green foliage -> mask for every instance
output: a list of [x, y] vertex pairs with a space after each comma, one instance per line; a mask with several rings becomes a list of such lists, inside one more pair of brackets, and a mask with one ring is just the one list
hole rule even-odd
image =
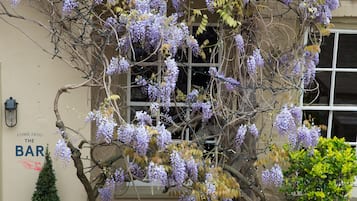
[[335, 137], [332, 139], [320, 138], [318, 145], [314, 150], [308, 150], [304, 149], [300, 150], [290, 151], [288, 157], [288, 161], [291, 165], [284, 174], [285, 180], [281, 191], [285, 192], [290, 200], [294, 200], [305, 201], [309, 200], [340, 201], [349, 201], [348, 194], [352, 187], [354, 180], [354, 178], [357, 174], [357, 161], [354, 149], [350, 145], [345, 143], [343, 139], [339, 139]]
[[39, 175], [38, 179], [36, 183], [36, 190], [33, 195], [32, 197], [32, 201], [58, 201], [60, 200], [57, 194], [57, 190], [55, 185], [56, 179], [54, 172], [50, 155], [48, 151], [48, 146], [46, 149], [45, 160], [45, 162], [43, 167]]

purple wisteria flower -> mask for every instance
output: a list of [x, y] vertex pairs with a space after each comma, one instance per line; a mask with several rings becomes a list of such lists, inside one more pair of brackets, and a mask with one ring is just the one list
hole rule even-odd
[[180, 201], [196, 201], [196, 200], [195, 196], [189, 195], [180, 195], [179, 199], [177, 200]]
[[154, 102], [150, 104], [150, 111], [152, 115], [156, 115], [159, 111], [160, 107], [159, 103], [155, 102]]
[[113, 200], [115, 185], [115, 181], [112, 179], [107, 179], [104, 186], [103, 187], [98, 189], [99, 196], [102, 201], [111, 201]]
[[164, 150], [168, 144], [172, 143], [172, 137], [171, 132], [167, 130], [163, 124], [162, 124], [155, 127], [157, 130], [159, 134], [157, 137], [157, 144], [160, 150]]
[[245, 47], [244, 49], [245, 43], [244, 45], [244, 40], [241, 34], [238, 34], [234, 36], [235, 43], [237, 47], [237, 48], [241, 54], [244, 54], [245, 52]]
[[135, 133], [135, 127], [131, 124], [127, 124], [125, 125], [121, 125], [118, 129], [117, 134], [118, 132], [118, 140], [122, 142], [127, 145], [129, 145], [132, 141], [134, 137]]
[[158, 85], [159, 84], [148, 84], [147, 90], [148, 96], [150, 100], [151, 101], [155, 101], [160, 97], [161, 93], [160, 89]]
[[193, 160], [192, 156], [190, 160], [186, 161], [186, 165], [188, 176], [192, 181], [197, 181], [198, 177], [198, 163], [196, 163], [194, 159]]
[[164, 0], [151, 0], [150, 3], [150, 8], [153, 9], [158, 10], [158, 13], [161, 15], [165, 15], [165, 14], [167, 11], [167, 2]]
[[286, 106], [284, 106], [281, 111], [276, 117], [274, 124], [274, 127], [277, 128], [278, 132], [280, 135], [284, 135], [296, 131], [296, 124], [294, 118], [289, 110]]
[[298, 144], [291, 144], [294, 146], [302, 145], [302, 146], [307, 148], [311, 146], [312, 142], [311, 135], [310, 136], [310, 131], [304, 124], [303, 126], [298, 128], [297, 131], [297, 142]]
[[103, 140], [107, 143], [110, 143], [113, 137], [114, 129], [117, 125], [112, 115], [108, 117], [103, 116], [102, 115], [100, 119], [97, 119], [96, 123], [97, 127], [96, 139], [99, 141]]
[[236, 147], [240, 147], [243, 144], [247, 130], [247, 126], [245, 125], [240, 125], [240, 126], [237, 131], [235, 139], [235, 143]]
[[104, 3], [103, 2], [103, 0], [94, 0], [94, 4], [97, 5]]
[[262, 172], [262, 182], [263, 184], [268, 186], [269, 185], [273, 185], [276, 187], [280, 187], [283, 183], [283, 175], [281, 167], [279, 165], [275, 164], [270, 170], [267, 169]]
[[141, 14], [149, 13], [150, 11], [150, 0], [135, 0], [135, 9]]
[[292, 1], [293, 0], [283, 0], [283, 2], [285, 5], [289, 5]]
[[106, 72], [108, 75], [112, 75], [116, 73], [120, 73], [127, 72], [128, 70], [130, 65], [128, 61], [123, 57], [119, 60], [118, 58], [114, 57], [112, 57], [112, 58]]
[[250, 124], [252, 125], [249, 125], [248, 129], [249, 133], [253, 135], [253, 136], [257, 138], [258, 136], [259, 138], [259, 132], [255, 124]]
[[190, 103], [196, 102], [199, 94], [199, 91], [196, 89], [192, 90], [188, 95], [187, 93], [186, 101]]
[[59, 139], [56, 145], [54, 153], [55, 158], [56, 158], [63, 160], [67, 165], [71, 160], [71, 150], [68, 148], [64, 139]]
[[104, 27], [108, 29], [114, 29], [112, 28], [116, 29], [116, 28], [119, 24], [118, 25], [117, 19], [111, 16], [107, 18], [104, 24]]
[[207, 122], [213, 115], [213, 113], [211, 107], [211, 103], [209, 102], [196, 102], [191, 105], [193, 112], [195, 112], [201, 110], [202, 112], [202, 120], [203, 122]]
[[205, 178], [205, 183], [207, 191], [206, 194], [210, 196], [211, 197], [215, 197], [216, 189], [216, 187], [214, 183], [213, 182], [213, 175], [210, 173], [206, 173]]
[[297, 135], [295, 141], [290, 142], [290, 144], [296, 148], [304, 147], [305, 148], [312, 148], [316, 146], [317, 145], [320, 134], [320, 128], [314, 126], [310, 128], [308, 128], [304, 125], [297, 129]]
[[123, 169], [121, 168], [117, 169], [116, 169], [114, 173], [113, 178], [116, 183], [117, 184], [121, 185], [122, 184], [125, 182], [125, 174]]
[[339, 5], [339, 0], [325, 0], [326, 5], [332, 10], [334, 10], [338, 8], [340, 4]]
[[193, 36], [189, 36], [188, 38], [187, 36], [186, 42], [187, 46], [192, 50], [192, 53], [194, 56], [198, 56], [200, 52], [200, 50], [198, 42]]
[[152, 182], [156, 182], [163, 186], [166, 186], [168, 181], [168, 177], [164, 167], [163, 165], [159, 165], [155, 164], [152, 162], [150, 162], [148, 167], [148, 171], [147, 176], [148, 174], [148, 179]]
[[301, 61], [298, 60], [293, 63], [295, 63], [293, 68], [292, 73], [293, 75], [297, 75], [301, 73], [302, 71], [302, 65]]
[[176, 11], [179, 11], [181, 4], [182, 1], [185, 1], [183, 0], [172, 0], [172, 4]]
[[74, 8], [78, 7], [78, 2], [75, 0], [64, 0], [62, 10], [64, 14], [69, 14]]
[[21, 1], [22, 0], [11, 0], [11, 6], [16, 7]]
[[305, 51], [304, 56], [304, 60], [303, 65], [305, 66], [305, 70], [303, 78], [304, 80], [304, 85], [307, 86], [313, 80], [314, 80], [316, 72], [316, 65], [318, 64], [319, 60], [319, 55], [318, 53], [314, 53], [314, 54], [308, 51]]
[[321, 129], [318, 127], [314, 126], [310, 128], [311, 142], [311, 146], [313, 147], [317, 146], [319, 139], [319, 138], [321, 135]]
[[209, 12], [214, 13], [214, 0], [205, 0], [207, 8]]
[[141, 76], [137, 76], [135, 79], [135, 83], [140, 86], [146, 86], [148, 84], [146, 80], [146, 79]]
[[264, 65], [264, 60], [260, 52], [260, 49], [256, 49], [253, 51], [253, 55], [255, 62], [256, 66], [259, 67], [263, 67]]
[[149, 146], [150, 136], [148, 132], [145, 128], [144, 126], [138, 126], [135, 131], [135, 140], [134, 147], [137, 153], [142, 156], [146, 155], [147, 151]]
[[137, 164], [133, 162], [130, 162], [129, 165], [129, 169], [132, 175], [136, 177], [137, 178], [141, 179], [145, 177], [145, 171]]
[[253, 56], [249, 56], [247, 59], [247, 71], [249, 75], [254, 75], [256, 72], [256, 62], [254, 57]]
[[152, 125], [152, 119], [150, 115], [148, 115], [146, 111], [136, 111], [135, 118], [138, 122], [139, 125]]
[[292, 105], [289, 110], [292, 116], [294, 117], [296, 125], [297, 125], [301, 124], [303, 115], [301, 107], [299, 107]]
[[186, 169], [185, 161], [184, 161], [179, 152], [175, 151], [173, 151], [170, 155], [170, 161], [172, 169], [172, 177], [176, 185], [180, 187], [181, 186], [182, 186], [187, 176]]

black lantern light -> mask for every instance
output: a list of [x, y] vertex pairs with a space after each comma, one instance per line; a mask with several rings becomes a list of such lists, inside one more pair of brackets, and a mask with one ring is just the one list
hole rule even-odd
[[10, 98], [6, 100], [4, 104], [5, 104], [5, 122], [8, 127], [12, 127], [16, 126], [17, 122], [17, 104], [16, 100], [11, 97]]

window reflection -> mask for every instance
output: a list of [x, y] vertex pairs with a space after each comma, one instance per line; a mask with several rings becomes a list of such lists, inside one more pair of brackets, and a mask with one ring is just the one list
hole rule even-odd
[[332, 136], [343, 137], [344, 137], [347, 142], [354, 142], [356, 141], [357, 127], [357, 112], [356, 112], [337, 111], [333, 113], [333, 115]]
[[331, 72], [317, 72], [316, 75], [316, 82], [312, 82], [309, 86], [305, 88], [304, 99], [304, 104], [329, 105], [330, 94], [331, 76]]
[[355, 34], [340, 34], [339, 37], [338, 53], [337, 58], [337, 68], [357, 68], [357, 50], [356, 52], [357, 35]]
[[355, 90], [355, 86], [357, 86], [357, 73], [351, 73], [353, 72], [345, 73], [338, 73], [340, 72], [336, 73], [336, 80], [335, 93], [334, 104], [342, 104], [344, 105], [357, 104], [357, 90]]

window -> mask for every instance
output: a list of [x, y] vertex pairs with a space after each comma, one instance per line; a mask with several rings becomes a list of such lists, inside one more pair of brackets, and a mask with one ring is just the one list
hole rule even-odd
[[301, 100], [304, 112], [304, 118], [312, 120], [315, 125], [324, 125], [322, 131], [322, 135], [329, 138], [335, 136], [340, 137], [344, 137], [346, 141], [357, 149], [357, 142], [356, 138], [357, 134], [357, 46], [354, 45], [357, 43], [357, 30], [332, 30], [331, 34], [323, 39], [321, 46], [320, 61], [316, 69], [316, 82], [311, 84], [305, 88], [305, 92]]
[[[210, 24], [206, 27], [206, 31], [200, 35], [195, 37], [200, 45], [202, 52], [200, 56], [193, 56], [191, 49], [182, 49], [177, 52], [175, 59], [179, 68], [179, 74], [176, 86], [175, 99], [170, 99], [173, 101], [170, 105], [170, 109], [169, 114], [172, 119], [172, 122], [176, 123], [185, 121], [189, 121], [191, 110], [186, 103], [184, 99], [180, 99], [179, 95], [180, 91], [184, 94], [190, 93], [193, 89], [202, 90], [207, 88], [210, 80], [209, 67], [218, 67], [221, 61], [220, 60], [221, 50], [215, 49], [218, 42], [218, 33], [220, 30], [217, 24]], [[136, 66], [132, 67], [128, 74], [126, 81], [128, 88], [126, 91], [126, 100], [127, 104], [126, 115], [127, 113], [126, 120], [129, 122], [134, 119], [136, 111], [149, 111], [152, 103], [149, 101], [149, 97], [141, 87], [135, 85], [135, 80], [138, 75], [142, 76], [146, 79], [150, 78], [153, 74], [160, 72], [163, 58], [153, 54], [150, 58]], [[156, 198], [162, 198], [166, 196], [160, 193], [160, 190], [145, 183], [139, 182], [135, 182], [137, 190], [140, 191], [143, 196], [148, 195], [153, 196]], [[172, 133], [173, 140], [193, 140], [195, 133], [195, 128], [186, 128]], [[123, 189], [116, 190], [116, 197], [120, 196], [124, 196], [127, 198], [136, 198], [137, 194], [134, 189], [130, 188], [128, 189]], [[206, 150], [211, 150], [215, 149], [215, 139], [207, 139], [204, 145]], [[191, 33], [195, 33], [197, 29], [197, 26], [191, 26]], [[150, 55], [139, 55], [140, 53], [135, 58], [145, 58]], [[170, 123], [166, 123], [166, 127], [171, 127]]]

